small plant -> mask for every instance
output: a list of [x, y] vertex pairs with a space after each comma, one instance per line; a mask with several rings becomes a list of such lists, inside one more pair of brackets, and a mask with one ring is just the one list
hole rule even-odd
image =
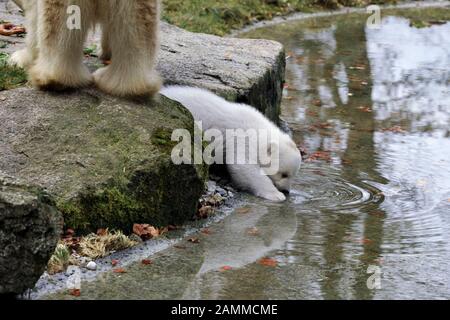
[[69, 247], [65, 244], [61, 242], [57, 245], [57, 247], [53, 255], [50, 259], [48, 263], [47, 270], [49, 274], [54, 274], [65, 271], [69, 265], [70, 261], [71, 253]]
[[0, 91], [11, 89], [18, 87], [26, 83], [27, 81], [27, 77], [26, 72], [22, 69], [15, 66], [10, 66], [8, 62], [10, 56], [6, 53], [0, 52]]
[[85, 48], [84, 49], [83, 51], [86, 56], [98, 57], [97, 56], [97, 45], [94, 44], [90, 46]]

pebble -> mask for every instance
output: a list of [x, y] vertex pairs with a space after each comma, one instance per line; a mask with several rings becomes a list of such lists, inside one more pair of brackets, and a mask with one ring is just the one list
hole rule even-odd
[[226, 190], [220, 187], [218, 187], [216, 188], [216, 192], [218, 192], [222, 197], [226, 197], [228, 194]]
[[89, 262], [86, 266], [87, 269], [93, 271], [95, 271], [97, 268], [97, 264], [95, 262], [91, 261], [92, 262]]
[[207, 184], [207, 188], [209, 193], [212, 193], [216, 190], [217, 186], [216, 182], [212, 181], [208, 181]]

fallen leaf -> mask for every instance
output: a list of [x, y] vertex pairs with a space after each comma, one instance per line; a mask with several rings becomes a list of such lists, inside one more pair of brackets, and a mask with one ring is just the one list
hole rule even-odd
[[333, 127], [331, 123], [325, 122], [321, 123], [317, 123], [312, 125], [313, 128], [320, 129], [331, 129]]
[[122, 274], [126, 273], [126, 270], [122, 268], [115, 268], [117, 269], [113, 269], [113, 272], [118, 274]]
[[145, 265], [149, 265], [153, 264], [153, 261], [148, 259], [144, 259], [143, 261], [142, 259], [142, 264]]
[[352, 160], [344, 159], [341, 160], [343, 165], [351, 165], [353, 163]]
[[359, 110], [363, 112], [370, 113], [373, 111], [370, 107], [366, 106], [362, 106], [358, 108]]
[[373, 241], [369, 239], [365, 238], [364, 238], [360, 240], [360, 243], [364, 245], [367, 245], [373, 243]]
[[278, 261], [274, 259], [265, 257], [267, 258], [263, 258], [258, 261], [258, 264], [265, 266], [272, 267], [277, 267], [278, 265]]
[[222, 272], [231, 271], [233, 268], [230, 266], [224, 266], [220, 268], [221, 273]]
[[160, 236], [160, 231], [156, 228], [148, 224], [134, 224], [133, 228], [133, 232], [144, 240], [148, 240], [152, 238], [156, 238]]
[[407, 131], [405, 130], [399, 126], [393, 126], [395, 127], [387, 128], [382, 129], [383, 132], [387, 132], [400, 133], [404, 133]]
[[199, 244], [200, 242], [199, 238], [194, 237], [189, 239], [188, 240], [188, 241], [195, 244]]
[[246, 214], [248, 213], [253, 209], [249, 207], [246, 207], [242, 208], [236, 209], [236, 212], [239, 214]]
[[212, 233], [212, 232], [209, 228], [205, 228], [201, 230], [201, 233], [207, 235], [211, 235]]
[[112, 266], [114, 267], [118, 265], [119, 264], [119, 260], [112, 260], [111, 263]]
[[7, 23], [3, 24], [0, 24], [0, 35], [6, 36], [10, 36], [23, 34], [26, 33], [26, 29], [25, 28], [21, 26], [17, 26], [11, 23]]
[[317, 160], [322, 161], [331, 162], [331, 155], [329, 151], [316, 151], [308, 157], [307, 161], [315, 161]]
[[258, 236], [260, 233], [258, 229], [259, 228], [253, 227], [252, 228], [248, 228], [247, 230], [247, 234], [253, 236]]
[[80, 297], [81, 295], [81, 290], [79, 289], [71, 289], [69, 292], [70, 295], [76, 297]]
[[98, 229], [97, 231], [97, 235], [100, 236], [105, 236], [108, 232], [108, 230], [106, 229]]

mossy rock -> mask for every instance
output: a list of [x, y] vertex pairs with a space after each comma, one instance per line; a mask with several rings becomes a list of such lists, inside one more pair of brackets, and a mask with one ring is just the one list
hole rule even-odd
[[39, 92], [28, 88], [0, 92], [1, 105], [0, 110], [0, 134], [3, 138], [0, 142], [0, 171], [19, 177], [29, 183], [43, 188], [55, 198], [58, 210], [62, 212], [66, 226], [84, 233], [102, 228], [119, 229], [129, 233], [134, 223], [147, 223], [157, 226], [182, 223], [193, 216], [197, 208], [198, 200], [204, 190], [204, 185], [207, 175], [207, 167], [202, 165], [174, 165], [171, 160], [171, 151], [175, 143], [170, 139], [173, 129], [187, 129], [193, 133], [194, 123], [191, 115], [184, 107], [162, 96], [153, 101], [141, 102], [118, 99], [90, 90], [60, 94]]

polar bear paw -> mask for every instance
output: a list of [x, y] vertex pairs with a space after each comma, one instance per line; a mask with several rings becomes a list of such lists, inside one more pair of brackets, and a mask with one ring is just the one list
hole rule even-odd
[[32, 66], [29, 72], [31, 82], [36, 87], [42, 90], [51, 90], [60, 91], [68, 89], [80, 88], [89, 86], [92, 82], [92, 77], [87, 68], [83, 65], [66, 67], [67, 68], [58, 68], [53, 65], [47, 64], [39, 61], [34, 65]]

